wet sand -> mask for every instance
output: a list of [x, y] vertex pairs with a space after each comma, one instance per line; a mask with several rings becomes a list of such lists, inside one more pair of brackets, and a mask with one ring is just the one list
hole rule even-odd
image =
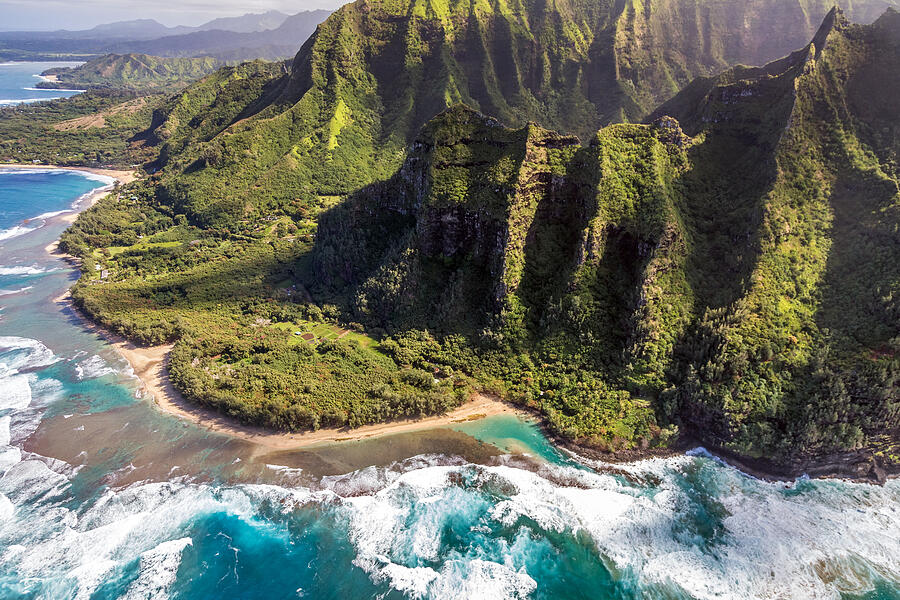
[[354, 428], [325, 428], [315, 431], [288, 433], [274, 431], [261, 427], [246, 425], [185, 399], [170, 381], [166, 367], [172, 344], [149, 347], [141, 347], [93, 323], [73, 305], [68, 291], [54, 300], [69, 308], [83, 320], [85, 328], [104, 338], [127, 361], [142, 384], [142, 391], [161, 411], [192, 422], [209, 430], [259, 445], [271, 451], [300, 449], [314, 446], [364, 440], [390, 435], [437, 428], [503, 414], [531, 417], [527, 411], [487, 394], [477, 393], [465, 404], [443, 415], [414, 419], [406, 419]]
[[193, 422], [210, 430], [257, 444], [272, 450], [288, 450], [305, 448], [317, 445], [354, 441], [445, 426], [503, 414], [527, 415], [510, 404], [484, 394], [476, 394], [464, 405], [444, 415], [415, 419], [406, 419], [352, 429], [346, 428], [331, 428], [314, 431], [294, 433], [274, 432], [265, 428], [244, 425], [220, 414], [187, 401], [174, 387], [168, 377], [166, 366], [171, 345], [148, 347], [139, 347], [123, 339], [102, 332], [121, 355], [127, 360], [158, 408], [165, 412]]

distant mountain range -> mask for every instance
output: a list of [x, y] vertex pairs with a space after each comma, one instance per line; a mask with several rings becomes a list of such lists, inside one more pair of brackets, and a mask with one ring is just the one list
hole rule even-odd
[[228, 61], [238, 61], [258, 58], [277, 59], [294, 55], [297, 49], [330, 14], [327, 10], [303, 11], [292, 16], [276, 11], [215, 19], [197, 27], [168, 27], [152, 19], [142, 19], [104, 24], [87, 30], [73, 31], [64, 30], [49, 32], [0, 32], [0, 60], [14, 60], [77, 57], [88, 55], [139, 53], [172, 57], [213, 57]]

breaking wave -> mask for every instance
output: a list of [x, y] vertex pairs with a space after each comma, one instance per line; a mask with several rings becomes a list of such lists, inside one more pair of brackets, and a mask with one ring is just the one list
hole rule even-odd
[[116, 370], [108, 365], [104, 359], [97, 355], [95, 355], [78, 363], [75, 367], [76, 376], [78, 380], [91, 379], [97, 378], [116, 373]]

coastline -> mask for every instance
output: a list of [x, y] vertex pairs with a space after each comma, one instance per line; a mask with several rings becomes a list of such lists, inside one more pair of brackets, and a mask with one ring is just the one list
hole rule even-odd
[[[271, 451], [296, 449], [348, 441], [356, 441], [400, 433], [436, 428], [502, 414], [532, 416], [529, 412], [486, 394], [475, 394], [467, 403], [444, 415], [369, 425], [354, 429], [342, 428], [320, 429], [316, 431], [292, 433], [276, 432], [260, 427], [245, 425], [205, 407], [187, 401], [170, 381], [167, 371], [168, 354], [173, 345], [139, 347], [124, 338], [101, 327], [80, 311], [71, 300], [70, 291], [66, 290], [55, 302], [69, 308], [82, 320], [84, 327], [106, 340], [129, 364], [140, 382], [143, 393], [149, 395], [158, 410], [192, 422], [209, 430], [254, 443]], [[59, 169], [85, 172], [111, 177], [124, 185], [136, 179], [135, 171], [49, 165], [36, 165], [0, 163], [0, 168], [6, 167], [54, 170]], [[74, 222], [80, 212], [93, 205], [110, 192], [112, 186], [102, 186], [80, 201], [76, 209], [58, 216], [61, 221]], [[47, 252], [77, 265], [77, 258], [59, 251], [57, 239], [45, 248]]]
[[279, 432], [256, 426], [246, 425], [206, 407], [187, 401], [172, 384], [167, 372], [168, 355], [174, 344], [146, 347], [139, 347], [122, 337], [103, 328], [92, 321], [77, 308], [67, 291], [54, 301], [71, 309], [83, 322], [85, 328], [106, 340], [129, 364], [141, 384], [142, 396], [149, 399], [156, 409], [215, 432], [253, 443], [270, 451], [293, 450], [345, 442], [358, 441], [402, 433], [432, 429], [504, 414], [526, 417], [532, 416], [528, 411], [483, 393], [477, 393], [465, 404], [443, 415], [394, 421], [355, 428], [323, 428], [315, 431], [295, 432]]
[[[246, 425], [206, 407], [187, 401], [170, 381], [167, 371], [168, 354], [173, 345], [140, 347], [98, 325], [75, 306], [67, 289], [55, 302], [72, 309], [87, 329], [105, 339], [126, 360], [141, 383], [142, 394], [148, 395], [157, 409], [215, 432], [253, 443], [269, 451], [291, 450], [370, 439], [400, 433], [433, 429], [492, 416], [507, 414], [536, 419], [544, 434], [552, 443], [576, 455], [612, 465], [679, 455], [693, 448], [702, 448], [703, 442], [684, 434], [670, 447], [638, 449], [609, 453], [555, 435], [533, 411], [484, 393], [476, 393], [463, 405], [444, 415], [414, 419], [406, 419], [355, 428], [334, 428], [292, 433], [273, 431], [263, 427]], [[897, 465], [884, 465], [869, 453], [854, 452], [784, 465], [765, 459], [755, 459], [741, 456], [722, 448], [709, 447], [709, 455], [749, 476], [769, 481], [793, 481], [802, 477], [843, 479], [858, 482], [881, 484], [900, 475]], [[121, 183], [132, 182], [137, 176], [134, 171], [46, 165], [24, 165], [0, 163], [0, 167], [59, 169], [82, 171], [114, 178]], [[66, 222], [74, 222], [80, 212], [93, 205], [109, 193], [113, 186], [102, 186], [82, 199], [74, 210], [55, 217]], [[77, 265], [77, 258], [59, 251], [57, 240], [45, 248], [47, 252]]]
[[111, 177], [117, 180], [123, 185], [134, 181], [137, 177], [136, 171], [127, 169], [114, 169], [80, 166], [66, 166], [47, 164], [13, 163], [0, 163], [0, 168], [7, 168], [51, 170], [60, 170], [79, 171], [99, 175]]

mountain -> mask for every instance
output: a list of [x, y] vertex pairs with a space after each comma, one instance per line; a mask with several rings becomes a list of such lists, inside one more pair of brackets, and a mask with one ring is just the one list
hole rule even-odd
[[36, 57], [60, 55], [70, 55], [75, 60], [86, 54], [125, 54], [134, 53], [170, 57], [213, 57], [232, 62], [262, 58], [275, 60], [293, 56], [319, 23], [326, 19], [331, 11], [313, 10], [286, 16], [274, 11], [231, 18], [217, 19], [198, 27], [166, 27], [153, 20], [140, 20], [108, 24], [82, 31], [34, 32], [0, 32], [0, 60], [4, 57], [24, 59], [31, 55]]
[[[806, 49], [762, 68], [738, 67], [719, 76], [697, 81], [658, 110], [651, 125], [614, 125], [601, 130], [588, 147], [532, 125], [513, 131], [465, 107], [454, 108], [429, 123], [395, 178], [364, 190], [319, 220], [314, 269], [321, 284], [342, 292], [355, 320], [392, 331], [427, 330], [441, 336], [464, 336], [513, 357], [525, 351], [541, 371], [506, 366], [505, 382], [517, 397], [538, 402], [557, 430], [569, 437], [603, 437], [616, 420], [602, 409], [612, 401], [626, 422], [650, 423], [640, 399], [649, 399], [656, 412], [710, 446], [791, 466], [788, 472], [803, 472], [809, 458], [868, 449], [890, 463], [900, 440], [900, 172], [897, 167], [900, 124], [900, 13], [890, 10], [870, 27], [853, 26], [835, 9]], [[546, 399], [546, 390], [555, 388], [562, 400]], [[872, 462], [861, 460], [858, 475], [865, 475]]]
[[261, 13], [250, 13], [236, 17], [225, 17], [214, 19], [196, 28], [202, 31], [214, 30], [225, 31], [230, 31], [242, 33], [249, 33], [258, 32], [275, 29], [282, 25], [289, 15], [275, 10], [272, 10]]
[[154, 91], [165, 90], [170, 91], [181, 88], [224, 65], [214, 58], [163, 58], [137, 54], [117, 55], [111, 54], [94, 59], [74, 68], [56, 68], [45, 71], [42, 75], [51, 75], [56, 79], [51, 82], [40, 82], [37, 87], [72, 89], [112, 88], [129, 90]]
[[331, 12], [325, 10], [304, 11], [286, 18], [278, 27], [270, 30], [249, 32], [244, 33], [218, 30], [205, 30], [144, 41], [130, 42], [122, 42], [107, 46], [112, 52], [136, 52], [169, 57], [210, 56], [233, 62], [255, 58], [275, 60], [294, 55], [297, 47], [303, 44], [315, 30], [317, 25], [326, 19]]
[[[766, 61], [805, 44], [816, 31], [810, 20], [823, 18], [831, 1], [807, 0], [792, 4], [776, 0], [725, 1], [699, 4], [688, 0], [665, 0], [644, 11], [645, 3], [570, 0], [549, 4], [535, 0], [495, 6], [474, 1], [446, 5], [426, 0], [360, 0], [335, 12], [300, 50], [277, 98], [248, 99], [260, 113], [213, 140], [199, 140], [166, 171], [178, 178], [178, 193], [187, 209], [201, 219], [207, 210], [218, 219], [230, 219], [246, 200], [258, 204], [345, 193], [390, 174], [400, 165], [406, 147], [427, 120], [459, 101], [516, 126], [530, 121], [589, 140], [597, 128], [611, 122], [641, 119], [661, 101], [670, 97], [696, 75], [708, 74], [734, 63]], [[205, 151], [221, 157], [213, 167], [196, 162]], [[854, 3], [860, 13], [873, 3]], [[248, 146], [256, 159], [244, 160]], [[223, 183], [239, 179], [241, 186]]]
[[175, 27], [167, 27], [152, 19], [138, 19], [136, 20], [115, 22], [96, 26], [88, 30], [62, 33], [62, 36], [101, 39], [105, 38], [142, 39], [150, 39], [170, 35], [189, 32], [192, 28], [183, 26]]
[[87, 30], [64, 30], [31, 32], [27, 31], [0, 31], [0, 38], [6, 41], [13, 40], [52, 41], [59, 40], [93, 40], [126, 39], [134, 40], [149, 39], [190, 32], [196, 28], [182, 26], [168, 27], [153, 19], [138, 19], [134, 20], [114, 22], [99, 25]]
[[[453, 405], [446, 389], [484, 388], [541, 411], [558, 436], [609, 451], [663, 445], [676, 428], [700, 442], [784, 474], [821, 473], [877, 477], [900, 464], [900, 189], [897, 156], [900, 149], [900, 13], [890, 9], [871, 25], [852, 25], [838, 9], [828, 13], [806, 47], [762, 67], [737, 67], [692, 82], [639, 123], [608, 124], [588, 135], [585, 129], [641, 104], [642, 94], [668, 96], [648, 80], [734, 49], [751, 53], [776, 22], [760, 7], [785, 7], [751, 0], [703, 20], [704, 50], [686, 62], [660, 42], [694, 21], [638, 13], [645, 4], [453, 5], [365, 2], [345, 6], [326, 21], [299, 52], [289, 73], [262, 62], [223, 69], [186, 88], [157, 113], [145, 139], [161, 147], [154, 176], [136, 188], [134, 204], [105, 203], [86, 213], [61, 241], [66, 251], [85, 257], [84, 278], [72, 295], [83, 310], [116, 331], [145, 343], [178, 340], [169, 362], [174, 381], [187, 396], [242, 420], [286, 428], [364, 423], [423, 410], [416, 398], [431, 398], [429, 407]], [[324, 321], [367, 334], [346, 345], [332, 340], [308, 346], [290, 333], [325, 327]], [[690, 0], [652, 5], [688, 15]], [[722, 34], [737, 15], [759, 17]], [[96, 282], [95, 263], [112, 274], [106, 283]], [[601, 37], [615, 21], [615, 39]]]

